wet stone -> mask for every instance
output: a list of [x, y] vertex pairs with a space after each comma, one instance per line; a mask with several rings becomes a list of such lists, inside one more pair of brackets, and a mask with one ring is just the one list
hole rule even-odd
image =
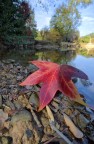
[[23, 110], [17, 113], [12, 117], [11, 122], [13, 124], [17, 122], [18, 121], [31, 121], [32, 119], [31, 113], [30, 112], [26, 110]]
[[0, 107], [2, 107], [2, 95], [0, 95]]
[[13, 110], [15, 110], [15, 106], [14, 103], [13, 103], [9, 100], [7, 100], [6, 103], [7, 107], [8, 106]]
[[2, 137], [1, 139], [0, 137], [2, 144], [8, 144], [8, 139], [6, 137]]
[[21, 109], [22, 107], [22, 106], [19, 102], [15, 100], [14, 103], [14, 104], [17, 109]]
[[36, 94], [32, 94], [29, 99], [29, 103], [34, 105], [38, 107], [39, 103], [39, 99], [37, 95]]
[[89, 122], [89, 120], [85, 118], [82, 114], [80, 114], [77, 120], [80, 128], [83, 129], [86, 127]]
[[33, 132], [29, 129], [27, 129], [26, 132], [26, 134], [28, 138], [32, 138], [33, 136]]

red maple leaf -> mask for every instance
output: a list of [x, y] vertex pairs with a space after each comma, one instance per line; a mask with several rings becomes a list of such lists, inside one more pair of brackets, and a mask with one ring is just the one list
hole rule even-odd
[[82, 100], [76, 88], [71, 79], [72, 77], [76, 77], [88, 80], [88, 78], [86, 74], [78, 69], [68, 65], [59, 65], [55, 63], [44, 61], [33, 61], [31, 62], [39, 68], [39, 69], [35, 72], [27, 77], [20, 85], [22, 86], [27, 85], [35, 85], [39, 83], [42, 83], [42, 86], [40, 90], [39, 100], [40, 100], [39, 110], [42, 110], [46, 105], [50, 103], [50, 102], [53, 98], [58, 90], [67, 96], [84, 105], [86, 105]]

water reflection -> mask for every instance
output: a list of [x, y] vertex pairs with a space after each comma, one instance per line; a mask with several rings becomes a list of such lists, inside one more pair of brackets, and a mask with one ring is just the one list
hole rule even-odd
[[88, 76], [89, 80], [91, 84], [90, 85], [86, 85], [88, 84], [83, 80], [78, 79], [76, 85], [80, 94], [84, 95], [87, 100], [87, 103], [93, 106], [94, 106], [94, 58], [90, 56], [91, 57], [86, 57], [81, 55], [77, 55], [75, 59], [70, 61], [71, 65], [75, 66], [76, 67], [85, 72]]
[[86, 50], [88, 49], [82, 49], [79, 51], [79, 55], [80, 54], [87, 57], [94, 57], [94, 48], [90, 49]]
[[80, 94], [82, 94], [85, 98], [87, 102], [90, 106], [94, 107], [94, 83], [91, 84], [93, 85], [90, 85], [86, 86], [82, 84], [80, 80], [79, 79], [77, 83], [76, 84], [76, 85]]
[[70, 61], [76, 57], [76, 51], [58, 52], [60, 51], [39, 51], [37, 52], [29, 50], [20, 51], [16, 50], [18, 51], [10, 50], [12, 51], [9, 51], [5, 53], [4, 52], [4, 56], [3, 54], [1, 58], [0, 56], [0, 59], [13, 59], [17, 61], [15, 62], [19, 62], [23, 65], [28, 63], [28, 61], [35, 60], [44, 60], [54, 62], [60, 64], [66, 64]]
[[48, 51], [44, 52], [39, 52], [35, 54], [38, 56], [38, 60], [44, 60], [54, 62], [60, 64], [67, 64], [68, 62], [76, 57], [76, 52], [74, 51], [63, 52], [53, 51]]

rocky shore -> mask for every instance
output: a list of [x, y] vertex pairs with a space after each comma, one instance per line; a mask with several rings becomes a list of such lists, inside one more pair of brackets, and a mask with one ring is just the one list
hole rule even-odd
[[37, 112], [37, 108], [39, 103], [38, 93], [39, 93], [40, 86], [38, 85], [30, 87], [30, 86], [23, 87], [19, 86], [19, 83], [23, 81], [28, 75], [36, 70], [35, 66], [30, 64], [25, 67], [20, 64], [15, 62], [15, 60], [10, 59], [8, 60], [4, 60], [0, 61], [0, 144], [93, 144], [94, 142], [94, 112], [90, 110], [90, 109], [80, 105], [70, 100], [60, 93], [58, 92], [55, 97], [49, 105], [47, 110], [47, 107], [42, 110], [43, 111]]

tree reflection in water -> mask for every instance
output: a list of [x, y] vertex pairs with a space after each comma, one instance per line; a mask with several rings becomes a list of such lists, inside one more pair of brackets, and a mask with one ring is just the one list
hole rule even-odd
[[74, 51], [58, 52], [59, 51], [47, 51], [45, 52], [39, 52], [35, 54], [38, 56], [38, 60], [44, 60], [54, 62], [60, 64], [69, 64], [67, 63], [76, 57], [76, 52]]

